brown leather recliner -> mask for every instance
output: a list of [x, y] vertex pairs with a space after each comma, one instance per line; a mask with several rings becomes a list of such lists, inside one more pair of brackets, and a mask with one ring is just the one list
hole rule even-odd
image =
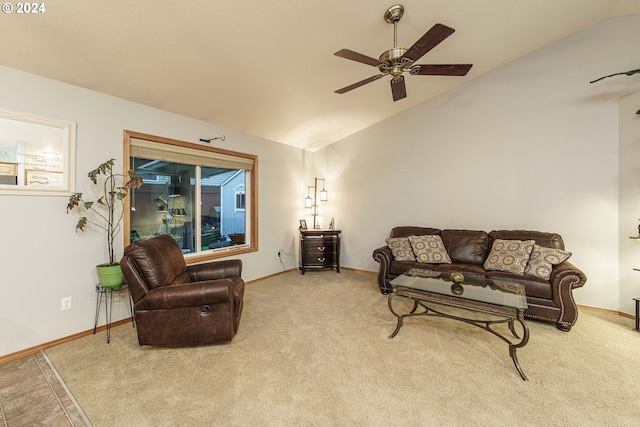
[[187, 347], [229, 342], [237, 332], [243, 307], [243, 300], [245, 284], [241, 277], [242, 265], [241, 259], [217, 261], [187, 266], [180, 248], [176, 241], [169, 235], [160, 236], [132, 244], [125, 248], [123, 257], [120, 264], [122, 269], [134, 303], [134, 312], [139, 344], [166, 347]]

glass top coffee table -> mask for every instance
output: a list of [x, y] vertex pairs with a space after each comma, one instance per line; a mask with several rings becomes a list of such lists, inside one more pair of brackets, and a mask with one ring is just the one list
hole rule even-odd
[[[516, 350], [526, 345], [529, 338], [529, 331], [524, 319], [524, 311], [527, 307], [526, 295], [523, 284], [510, 282], [475, 278], [469, 273], [466, 277], [461, 273], [443, 273], [414, 268], [390, 281], [394, 291], [388, 296], [388, 308], [397, 319], [397, 326], [389, 338], [395, 337], [402, 326], [404, 318], [415, 316], [434, 316], [458, 320], [476, 326], [489, 332], [506, 342], [509, 346], [509, 353], [520, 376], [524, 381], [528, 381], [517, 360]], [[463, 317], [445, 313], [426, 304], [435, 303], [464, 309], [477, 313], [491, 315], [492, 319], [482, 320], [472, 317]], [[401, 314], [394, 308], [393, 301], [397, 298], [410, 299], [414, 303], [407, 313]], [[506, 323], [512, 336], [494, 329], [494, 326]], [[522, 337], [516, 332], [515, 323], [521, 324]]]

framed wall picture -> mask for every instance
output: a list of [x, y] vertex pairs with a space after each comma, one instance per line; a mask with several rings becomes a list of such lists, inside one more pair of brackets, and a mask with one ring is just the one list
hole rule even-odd
[[75, 158], [76, 126], [74, 122], [0, 108], [0, 194], [13, 195], [53, 195], [68, 196], [75, 191]]
[[307, 224], [305, 219], [300, 219], [299, 222], [300, 222], [300, 226], [299, 229], [302, 230], [307, 230]]

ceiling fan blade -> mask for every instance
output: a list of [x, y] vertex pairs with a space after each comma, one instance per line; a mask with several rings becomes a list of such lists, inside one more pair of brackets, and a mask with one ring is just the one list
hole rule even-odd
[[454, 76], [465, 76], [474, 64], [440, 64], [436, 65], [432, 64], [416, 64], [411, 69], [410, 74], [415, 75], [431, 75]]
[[406, 89], [405, 80], [403, 76], [399, 76], [391, 79], [391, 87], [393, 99], [395, 102], [406, 97]]
[[376, 67], [380, 65], [384, 65], [385, 63], [377, 59], [355, 52], [348, 49], [343, 49], [334, 53], [334, 55], [340, 57], [362, 63]]
[[383, 74], [379, 74], [373, 76], [366, 79], [350, 85], [335, 91], [334, 92], [339, 94], [343, 94], [354, 89], [379, 79], [385, 75]]
[[442, 24], [436, 24], [428, 31], [406, 51], [403, 57], [416, 61], [452, 34], [455, 30]]

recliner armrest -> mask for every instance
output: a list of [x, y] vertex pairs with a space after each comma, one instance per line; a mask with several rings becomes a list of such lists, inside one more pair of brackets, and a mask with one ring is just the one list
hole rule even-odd
[[239, 259], [231, 259], [233, 260], [214, 261], [201, 264], [196, 264], [187, 266], [187, 272], [191, 278], [192, 282], [196, 282], [206, 280], [220, 279], [230, 277], [241, 277], [242, 267], [242, 261]]
[[231, 279], [218, 279], [191, 283], [187, 283], [176, 285], [170, 285], [157, 288], [150, 290], [141, 300], [136, 303], [136, 310], [142, 310], [169, 309], [181, 307], [189, 307], [229, 302], [233, 300], [233, 284]]

